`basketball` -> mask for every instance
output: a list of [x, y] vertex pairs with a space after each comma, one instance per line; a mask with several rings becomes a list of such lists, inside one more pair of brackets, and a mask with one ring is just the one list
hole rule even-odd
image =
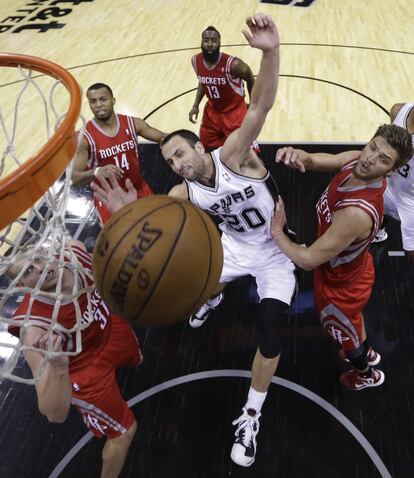
[[223, 262], [223, 256], [220, 236], [216, 227], [208, 215], [187, 201], [163, 195], [152, 195], [140, 199], [124, 207], [112, 215], [98, 236], [93, 255], [93, 271], [96, 287], [111, 311], [135, 323], [153, 325], [171, 323], [186, 319], [208, 300], [217, 290]]

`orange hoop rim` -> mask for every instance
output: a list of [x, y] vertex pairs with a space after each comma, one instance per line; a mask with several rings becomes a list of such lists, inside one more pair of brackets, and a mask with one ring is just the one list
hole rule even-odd
[[[74, 130], [76, 122], [79, 116], [81, 107], [81, 93], [79, 85], [71, 73], [61, 66], [48, 60], [34, 56], [9, 53], [0, 53], [0, 67], [22, 67], [30, 70], [34, 70], [51, 76], [61, 81], [68, 91], [70, 95], [70, 101], [69, 108], [62, 122], [52, 136], [48, 139], [47, 143], [28, 159], [23, 164], [3, 178], [0, 178], [0, 201], [13, 190], [13, 187], [17, 181], [21, 184], [27, 183], [31, 178], [34, 173], [39, 172], [46, 163], [61, 149], [64, 144], [71, 136]], [[51, 178], [48, 187], [53, 183], [55, 179]], [[69, 156], [66, 164], [72, 159]]]

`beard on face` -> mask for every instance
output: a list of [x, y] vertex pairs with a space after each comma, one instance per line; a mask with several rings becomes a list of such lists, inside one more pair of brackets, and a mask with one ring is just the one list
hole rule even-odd
[[210, 52], [203, 47], [201, 47], [202, 53], [204, 60], [208, 63], [215, 63], [218, 61], [220, 53], [220, 48], [219, 48], [216, 50]]

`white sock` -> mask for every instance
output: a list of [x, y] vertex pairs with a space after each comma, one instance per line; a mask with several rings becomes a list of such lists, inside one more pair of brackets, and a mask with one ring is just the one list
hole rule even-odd
[[267, 394], [267, 392], [259, 392], [250, 387], [247, 400], [245, 407], [248, 411], [248, 409], [252, 409], [256, 411], [256, 413], [260, 413], [263, 404], [266, 398]]

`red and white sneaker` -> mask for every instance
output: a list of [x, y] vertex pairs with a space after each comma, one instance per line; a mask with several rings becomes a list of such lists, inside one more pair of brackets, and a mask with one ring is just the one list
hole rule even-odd
[[[368, 365], [373, 366], [377, 365], [380, 363], [381, 359], [381, 355], [370, 347], [369, 348], [367, 354]], [[349, 363], [350, 362], [348, 358], [347, 358], [344, 350], [340, 349], [338, 353], [340, 359], [344, 361]]]
[[368, 387], [375, 387], [379, 386], [384, 382], [385, 378], [385, 374], [381, 370], [375, 369], [371, 369], [371, 376], [366, 378], [361, 376], [355, 369], [349, 371], [342, 374], [339, 379], [342, 385], [352, 390], [358, 391]]

